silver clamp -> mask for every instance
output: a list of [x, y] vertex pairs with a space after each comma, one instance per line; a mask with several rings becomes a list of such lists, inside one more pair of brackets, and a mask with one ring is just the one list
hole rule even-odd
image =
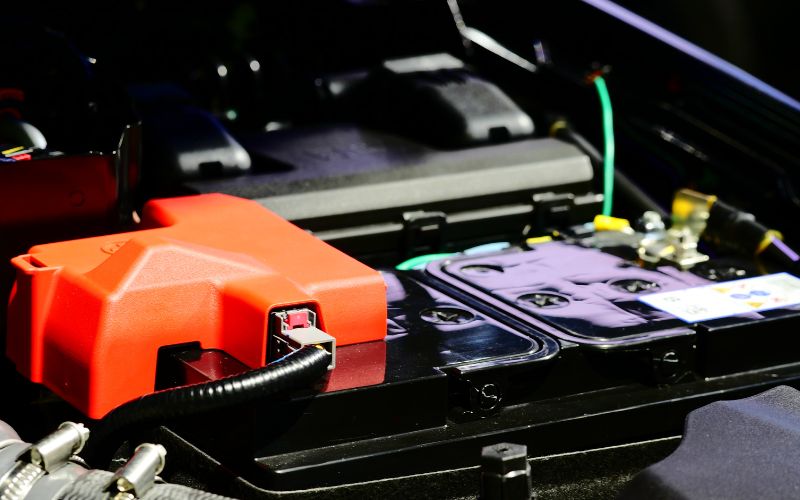
[[115, 498], [139, 498], [147, 492], [155, 483], [157, 475], [163, 470], [165, 463], [166, 449], [161, 445], [145, 443], [137, 447], [133, 455], [114, 475], [109, 486], [109, 490], [116, 493]]
[[81, 424], [70, 422], [64, 422], [56, 430], [28, 448], [20, 458], [50, 473], [68, 461], [74, 455], [82, 450], [90, 434], [89, 430]]
[[46, 472], [39, 467], [23, 461], [18, 461], [10, 471], [0, 479], [0, 500], [23, 500], [28, 494], [35, 484]]
[[[25, 498], [38, 480], [48, 473], [53, 472], [61, 467], [83, 448], [89, 436], [89, 431], [83, 425], [70, 422], [63, 422], [56, 431], [48, 435], [36, 443], [23, 450], [17, 458], [14, 467], [0, 479], [0, 500], [21, 500]], [[1, 442], [4, 447], [19, 441], [12, 439]]]

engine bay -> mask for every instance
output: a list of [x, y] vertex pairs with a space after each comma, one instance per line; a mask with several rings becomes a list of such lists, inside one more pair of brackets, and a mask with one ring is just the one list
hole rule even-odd
[[800, 411], [800, 337], [800, 235], [796, 227], [800, 102], [620, 5], [603, 0], [560, 3], [304, 0], [295, 2], [232, 2], [199, 8], [170, 1], [14, 7], [0, 38], [16, 62], [0, 72], [0, 288], [3, 292], [0, 427], [0, 498], [440, 498], [634, 498], [657, 492], [678, 499], [682, 476], [665, 467], [691, 456], [689, 437], [737, 419], [714, 413], [728, 399]]

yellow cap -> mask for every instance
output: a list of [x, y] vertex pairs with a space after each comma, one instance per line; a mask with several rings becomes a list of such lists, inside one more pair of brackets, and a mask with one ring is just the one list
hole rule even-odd
[[630, 222], [626, 219], [603, 215], [596, 215], [594, 219], [595, 231], [624, 231], [630, 228]]
[[755, 255], [759, 255], [765, 250], [769, 247], [773, 240], [783, 240], [783, 236], [782, 233], [776, 230], [768, 230], [764, 235], [755, 252]]
[[534, 237], [528, 238], [526, 240], [526, 244], [530, 246], [531, 246], [552, 241], [552, 237], [550, 236], [545, 235], [545, 236]]

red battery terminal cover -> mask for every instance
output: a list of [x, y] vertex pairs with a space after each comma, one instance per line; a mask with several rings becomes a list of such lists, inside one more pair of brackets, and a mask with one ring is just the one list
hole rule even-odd
[[[9, 304], [7, 354], [20, 372], [34, 382], [41, 383], [92, 418], [100, 418], [120, 404], [154, 391], [158, 349], [167, 346], [198, 341], [203, 349], [221, 349], [252, 368], [266, 364], [271, 317], [275, 312], [307, 308], [316, 312], [317, 327], [334, 338], [339, 346], [384, 339], [386, 331], [386, 287], [380, 274], [293, 225], [254, 202], [220, 194], [212, 194], [151, 201], [144, 207], [141, 231], [36, 246], [27, 254], [11, 259], [18, 273]], [[303, 316], [295, 314], [288, 320], [302, 328]]]

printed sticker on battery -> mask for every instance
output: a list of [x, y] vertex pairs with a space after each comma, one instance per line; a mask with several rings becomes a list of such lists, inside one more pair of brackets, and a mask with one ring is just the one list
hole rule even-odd
[[675, 291], [656, 293], [641, 297], [639, 300], [653, 307], [673, 315], [687, 322], [692, 323], [742, 314], [792, 306], [800, 304], [800, 279], [788, 273], [778, 273], [769, 275], [726, 282]]

